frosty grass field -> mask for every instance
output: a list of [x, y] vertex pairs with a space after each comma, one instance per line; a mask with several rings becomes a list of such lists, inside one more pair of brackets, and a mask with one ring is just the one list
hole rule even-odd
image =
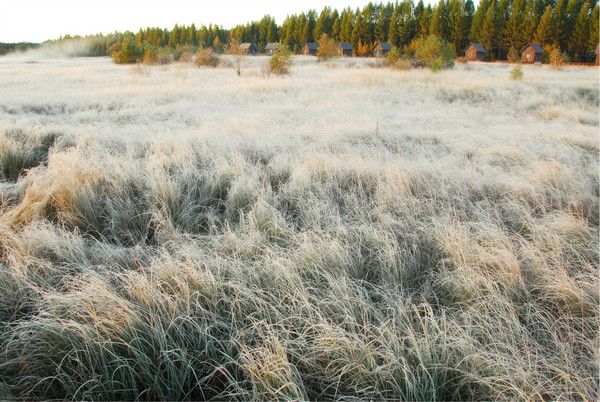
[[510, 65], [470, 63], [439, 73], [372, 68], [365, 59], [342, 59], [319, 64], [312, 58], [296, 57], [292, 74], [282, 78], [262, 75], [266, 57], [247, 58], [241, 78], [230, 68], [205, 69], [177, 64], [164, 67], [116, 66], [108, 58], [42, 59], [3, 57], [0, 66], [0, 398], [147, 399], [440, 399], [598, 399], [599, 365], [599, 68], [524, 66], [524, 80], [509, 80]]

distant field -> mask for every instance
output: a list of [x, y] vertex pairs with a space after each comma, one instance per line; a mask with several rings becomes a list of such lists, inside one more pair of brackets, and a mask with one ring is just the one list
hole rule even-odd
[[231, 68], [203, 69], [181, 64], [158, 67], [113, 65], [109, 58], [50, 59], [24, 55], [0, 58], [0, 399], [28, 398], [106, 399], [397, 399], [420, 400], [481, 399], [598, 399], [599, 374], [599, 101], [599, 68], [524, 66], [523, 81], [510, 81], [508, 64], [468, 63], [436, 74], [425, 70], [395, 71], [372, 67], [373, 59], [341, 59], [319, 64], [312, 58], [296, 56], [292, 75], [281, 78], [263, 76], [266, 57], [247, 58], [240, 79]]

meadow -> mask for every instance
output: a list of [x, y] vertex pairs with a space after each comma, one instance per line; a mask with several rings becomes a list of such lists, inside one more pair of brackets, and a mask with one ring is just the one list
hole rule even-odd
[[29, 54], [0, 58], [0, 399], [286, 400], [395, 399], [404, 400], [599, 399], [599, 357], [599, 80], [598, 67], [524, 66], [524, 79], [510, 80], [510, 64], [470, 63], [437, 73], [421, 69], [398, 71], [372, 67], [372, 59], [340, 59], [322, 63], [308, 57], [296, 57], [290, 76], [264, 76], [265, 57], [246, 58], [241, 78], [231, 68], [201, 69], [190, 64], [117, 66], [107, 58], [56, 59]]

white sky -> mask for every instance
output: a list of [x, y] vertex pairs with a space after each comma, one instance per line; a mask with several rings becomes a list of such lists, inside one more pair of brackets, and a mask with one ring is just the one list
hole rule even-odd
[[349, 6], [355, 8], [367, 4], [370, 0], [303, 0], [299, 1], [287, 0], [165, 0], [0, 0], [0, 42], [40, 41], [56, 38], [65, 34], [87, 34], [129, 30], [136, 31], [140, 28], [150, 26], [170, 28], [176, 23], [183, 24], [200, 24], [216, 23], [226, 28], [260, 18], [266, 14], [274, 16], [279, 24], [289, 14], [315, 9], [320, 10], [326, 5], [339, 9]]

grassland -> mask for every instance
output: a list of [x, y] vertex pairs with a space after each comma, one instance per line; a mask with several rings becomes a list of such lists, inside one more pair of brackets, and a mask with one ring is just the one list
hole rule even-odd
[[183, 64], [163, 67], [115, 66], [108, 59], [33, 59], [0, 57], [0, 398], [133, 399], [395, 399], [418, 400], [483, 399], [598, 399], [599, 321], [599, 69], [525, 66], [523, 81], [509, 80], [509, 65], [471, 63], [438, 73], [370, 68], [366, 60], [356, 59], [319, 64], [309, 58], [296, 57], [292, 76], [266, 78], [261, 73], [265, 58], [246, 59], [242, 78], [231, 69], [202, 69]]

